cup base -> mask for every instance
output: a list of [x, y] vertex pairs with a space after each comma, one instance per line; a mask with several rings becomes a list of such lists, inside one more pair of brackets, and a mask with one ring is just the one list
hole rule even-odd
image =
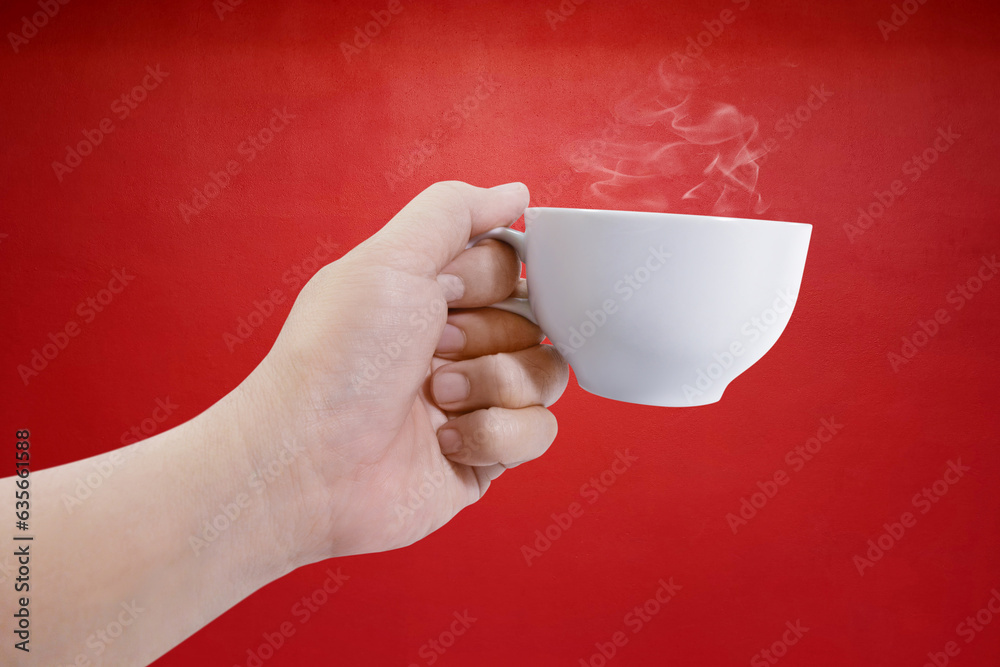
[[712, 388], [708, 391], [699, 391], [699, 395], [690, 398], [674, 395], [665, 395], [657, 396], [655, 392], [643, 391], [625, 391], [605, 392], [588, 387], [585, 383], [581, 382], [578, 376], [577, 380], [580, 387], [589, 393], [605, 398], [622, 402], [657, 407], [682, 408], [706, 406], [720, 401], [726, 388], [725, 386], [719, 389]]

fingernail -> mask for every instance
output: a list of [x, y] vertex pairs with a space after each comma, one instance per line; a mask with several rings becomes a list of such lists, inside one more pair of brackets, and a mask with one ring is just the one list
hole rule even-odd
[[471, 387], [467, 377], [459, 373], [447, 372], [434, 375], [432, 383], [432, 388], [435, 400], [440, 405], [454, 403], [466, 399], [470, 394]]
[[451, 324], [446, 324], [442, 332], [436, 351], [440, 353], [454, 353], [462, 351], [466, 344], [466, 337], [464, 331], [456, 326]]
[[450, 303], [459, 299], [463, 296], [465, 287], [463, 279], [457, 275], [449, 274], [441, 274], [437, 276], [437, 281], [443, 290], [446, 301]]
[[462, 434], [456, 429], [445, 429], [438, 432], [439, 443], [442, 454], [453, 454], [461, 450], [462, 446]]
[[513, 182], [495, 186], [490, 189], [497, 192], [504, 192], [511, 191], [522, 188], [526, 187], [523, 183], [517, 182]]

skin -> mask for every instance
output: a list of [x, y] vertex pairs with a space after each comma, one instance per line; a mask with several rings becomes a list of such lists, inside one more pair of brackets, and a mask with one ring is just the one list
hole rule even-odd
[[[561, 395], [568, 381], [568, 366], [534, 324], [516, 315], [484, 307], [520, 290], [518, 261], [509, 246], [490, 240], [465, 250], [470, 237], [516, 220], [530, 201], [527, 188], [518, 182], [488, 190], [452, 181], [435, 184], [416, 197], [380, 231], [339, 260], [321, 269], [302, 289], [270, 353], [237, 388], [199, 416], [175, 428], [109, 454], [31, 474], [31, 592], [0, 595], [0, 614], [11, 620], [19, 595], [30, 596], [31, 654], [15, 650], [9, 634], [0, 647], [1, 664], [146, 665], [253, 592], [301, 566], [329, 558], [397, 549], [425, 537], [484, 495], [492, 480], [509, 468], [542, 455], [556, 436], [556, 420], [547, 408]], [[80, 482], [103, 461], [114, 468], [86, 500], [68, 505]], [[434, 489], [424, 503], [409, 509], [410, 494], [431, 481]], [[16, 478], [0, 479], [0, 496], [13, 503]], [[10, 546], [14, 520], [4, 522], [0, 538]]]

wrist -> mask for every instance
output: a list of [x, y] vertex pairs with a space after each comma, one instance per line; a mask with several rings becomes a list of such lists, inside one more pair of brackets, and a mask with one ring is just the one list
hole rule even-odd
[[285, 505], [273, 485], [283, 472], [274, 468], [275, 453], [268, 451], [266, 444], [273, 440], [260, 423], [259, 413], [255, 419], [250, 416], [258, 411], [236, 390], [181, 428], [186, 429], [181, 447], [196, 463], [192, 473], [199, 483], [193, 514], [196, 518], [189, 542], [192, 552], [199, 558], [222, 559], [233, 573], [242, 573], [254, 590], [278, 578], [299, 566], [292, 539], [287, 528]]
[[[340, 484], [319, 474], [314, 458], [335, 450], [335, 434], [321, 433], [310, 417], [323, 407], [314, 403], [314, 397], [300, 395], [309, 384], [290, 371], [304, 366], [274, 360], [280, 352], [276, 349], [232, 392], [203, 414], [209, 442], [216, 442], [225, 453], [227, 469], [232, 471], [229, 494], [246, 504], [246, 536], [275, 578], [304, 565], [333, 556], [329, 539], [333, 510], [338, 504], [333, 501], [334, 490]], [[314, 440], [320, 443], [319, 451], [314, 451]]]

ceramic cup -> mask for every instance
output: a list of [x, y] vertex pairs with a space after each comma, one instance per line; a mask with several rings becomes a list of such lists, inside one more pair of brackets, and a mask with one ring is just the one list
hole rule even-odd
[[756, 362], [774, 345], [790, 318], [798, 294], [812, 228], [809, 224], [682, 214], [530, 207], [525, 213], [526, 233], [501, 227], [473, 238], [469, 245], [490, 238], [510, 244], [527, 267], [528, 299], [509, 299], [494, 306], [521, 315], [536, 323], [571, 365], [581, 387], [596, 395], [630, 403], [671, 407], [699, 406], [717, 402], [730, 382]]

